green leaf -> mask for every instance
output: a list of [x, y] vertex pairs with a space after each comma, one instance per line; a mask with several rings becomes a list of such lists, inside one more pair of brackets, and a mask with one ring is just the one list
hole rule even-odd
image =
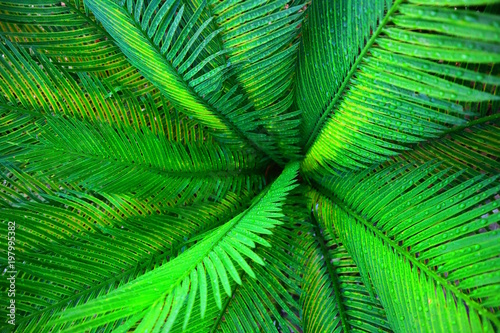
[[371, 295], [371, 283], [368, 279], [370, 288], [363, 284], [367, 281], [360, 275], [355, 263], [349, 255], [330, 222], [334, 217], [334, 212], [331, 208], [317, 192], [310, 191], [309, 195], [313, 203], [318, 204], [313, 210], [312, 226], [307, 229], [299, 238], [304, 250], [303, 261], [304, 268], [303, 291], [301, 295], [302, 315], [302, 328], [304, 332], [349, 332], [353, 331], [368, 332], [386, 332], [391, 331], [381, 304], [376, 298]]
[[292, 3], [288, 0], [276, 0], [274, 1], [234, 1], [224, 2], [212, 1], [212, 11], [215, 16], [216, 24], [221, 27], [221, 37], [223, 45], [228, 51], [229, 60], [239, 82], [254, 105], [255, 109], [266, 113], [269, 109], [273, 108], [273, 115], [264, 117], [264, 124], [269, 134], [277, 138], [281, 153], [290, 158], [296, 157], [298, 153], [299, 123], [298, 112], [287, 113], [293, 102], [294, 66], [296, 62], [296, 55], [298, 47], [297, 36], [300, 32], [299, 25], [302, 19], [303, 11], [303, 1]]
[[[20, 228], [16, 232], [17, 259], [22, 268], [22, 274], [16, 278], [19, 285], [17, 303], [21, 315], [15, 325], [19, 331], [27, 330], [46, 331], [55, 327], [62, 329], [69, 328], [71, 324], [54, 326], [51, 320], [60, 313], [107, 294], [126, 283], [164, 265], [190, 245], [187, 241], [204, 232], [208, 232], [221, 225], [243, 210], [251, 198], [251, 193], [230, 194], [219, 202], [198, 203], [187, 207], [161, 208], [149, 202], [138, 202], [119, 196], [108, 196], [105, 201], [79, 192], [69, 195], [49, 196], [43, 194], [43, 202], [19, 200], [14, 207], [1, 208], [2, 222], [15, 221]], [[117, 316], [107, 325], [110, 329], [120, 324], [121, 317]], [[154, 306], [150, 311], [157, 313]], [[2, 280], [2, 288], [7, 286]], [[7, 187], [1, 187], [2, 193]]]
[[[202, 43], [198, 33], [194, 31], [195, 23], [200, 17], [204, 4], [190, 17], [183, 18], [184, 5], [177, 10], [176, 2], [171, 1], [164, 4], [165, 10], [159, 10], [151, 20], [136, 22], [126, 8], [118, 5], [110, 0], [98, 4], [92, 0], [88, 0], [86, 3], [132, 64], [166, 96], [177, 109], [196, 119], [210, 130], [214, 137], [225, 144], [241, 148], [252, 148], [273, 154], [273, 144], [269, 137], [258, 133], [259, 123], [258, 119], [263, 117], [265, 113], [256, 111], [246, 112], [252, 106], [240, 95], [236, 95], [238, 86], [234, 86], [226, 92], [221, 91], [221, 80], [227, 71], [227, 66], [220, 66], [205, 73], [201, 70], [209, 63], [214, 61], [213, 57], [222, 55], [215, 52], [207, 58], [184, 59], [186, 54], [192, 46]], [[176, 67], [183, 61], [190, 61], [193, 65], [195, 60], [199, 64], [188, 72], [186, 66]], [[203, 24], [197, 30], [203, 29], [207, 26]], [[190, 34], [194, 34], [190, 40], [187, 38]]]
[[25, 172], [42, 174], [46, 177], [55, 177], [61, 181], [74, 183], [94, 191], [102, 193], [131, 194], [140, 198], [155, 194], [160, 197], [173, 198], [185, 193], [191, 195], [195, 193], [202, 199], [211, 194], [222, 198], [227, 191], [239, 192], [240, 188], [256, 182], [263, 182], [260, 175], [252, 175], [250, 171], [257, 167], [258, 162], [251, 156], [210, 144], [192, 144], [184, 145], [169, 141], [163, 136], [159, 136], [147, 128], [136, 131], [130, 127], [117, 128], [106, 124], [97, 124], [91, 126], [84, 122], [53, 117], [45, 117], [37, 129], [35, 143], [19, 149], [11, 159], [22, 165]]
[[[0, 307], [1, 332], [189, 332], [193, 333], [238, 332], [497, 332], [500, 328], [499, 192], [500, 162], [499, 99], [500, 69], [500, 0], [0, 0], [0, 227], [0, 269], [5, 277], [15, 274], [15, 323], [8, 307]], [[0, 278], [0, 292], [12, 300], [12, 281]]]
[[[434, 2], [418, 6], [399, 1], [381, 1], [363, 1], [355, 6], [349, 1], [342, 1], [335, 5], [328, 2], [313, 2], [299, 61], [298, 104], [304, 110], [303, 132], [306, 155], [302, 165], [305, 172], [331, 173], [365, 168], [372, 164], [380, 163], [409, 149], [413, 144], [438, 137], [454, 126], [465, 124], [468, 117], [477, 115], [471, 107], [471, 103], [487, 103], [500, 99], [496, 94], [497, 77], [488, 73], [492, 65], [482, 66], [500, 61], [498, 57], [498, 16], [461, 8], [448, 9], [438, 7]], [[457, 6], [467, 5], [458, 1]], [[332, 137], [339, 138], [332, 144]]]
[[[498, 235], [496, 228], [500, 217], [498, 213], [499, 202], [498, 163], [494, 161], [494, 173], [490, 175], [481, 169], [482, 163], [475, 159], [474, 149], [487, 158], [488, 142], [484, 146], [473, 144], [484, 141], [483, 136], [493, 133], [492, 139], [500, 134], [497, 126], [487, 126], [466, 134], [457, 133], [432, 145], [426, 145], [391, 162], [359, 172], [351, 172], [339, 177], [326, 179], [318, 186], [334, 203], [327, 203], [333, 211], [330, 222], [339, 233], [342, 240], [365, 276], [369, 276], [387, 312], [389, 321], [396, 331], [420, 331], [447, 332], [455, 328], [464, 332], [488, 332], [499, 326], [497, 306], [498, 300], [491, 291], [498, 287], [497, 271]], [[469, 144], [461, 147], [471, 152], [471, 158], [452, 154], [452, 148], [463, 144], [465, 135]], [[433, 159], [433, 146], [449, 146], [449, 154]], [[439, 325], [433, 320], [426, 313], [440, 317]], [[474, 163], [476, 169], [469, 169], [466, 163]], [[485, 164], [485, 170], [489, 170], [490, 165]]]
[[[212, 282], [212, 286], [218, 286], [218, 279], [225, 280], [225, 268], [221, 266], [214, 268], [217, 264], [218, 255], [216, 249], [222, 250], [221, 244], [226, 243], [228, 239], [238, 242], [240, 236], [252, 235], [256, 238], [260, 238], [260, 234], [280, 223], [278, 219], [281, 215], [281, 207], [288, 191], [294, 187], [293, 182], [298, 169], [298, 163], [294, 163], [286, 167], [281, 176], [269, 187], [264, 195], [256, 201], [243, 213], [234, 218], [209, 234], [200, 242], [165, 265], [104, 296], [64, 313], [61, 318], [53, 322], [60, 324], [84, 318], [91, 312], [100, 316], [100, 322], [93, 321], [85, 322], [76, 325], [65, 331], [74, 332], [93, 328], [114, 320], [116, 316], [126, 317], [141, 311], [158, 301], [164, 304], [168, 296], [173, 293], [173, 302], [169, 318], [165, 324], [159, 324], [162, 329], [168, 332], [174, 323], [176, 315], [184, 303], [184, 297], [188, 295], [191, 284], [190, 275], [192, 271], [200, 269], [207, 269]], [[125, 309], [122, 300], [125, 293], [129, 298], [129, 303]], [[251, 231], [253, 226], [260, 226], [260, 231]], [[135, 295], [131, 301], [130, 295]]]

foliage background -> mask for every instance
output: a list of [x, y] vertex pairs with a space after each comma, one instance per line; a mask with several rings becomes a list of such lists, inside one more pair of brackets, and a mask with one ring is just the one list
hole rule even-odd
[[1, 305], [2, 332], [47, 332], [496, 332], [500, 329], [499, 186], [499, 114], [500, 6], [497, 0], [223, 0], [67, 0], [0, 0], [0, 223], [2, 227], [0, 257], [2, 303], [9, 298], [7, 222], [16, 222], [16, 326], [4, 322], [9, 310]]

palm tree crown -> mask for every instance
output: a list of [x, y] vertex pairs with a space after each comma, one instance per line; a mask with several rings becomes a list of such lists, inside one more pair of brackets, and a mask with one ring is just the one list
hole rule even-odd
[[326, 332], [498, 332], [500, 328], [500, 129], [497, 122], [500, 117], [500, 0], [64, 0], [0, 0], [0, 195], [2, 332]]

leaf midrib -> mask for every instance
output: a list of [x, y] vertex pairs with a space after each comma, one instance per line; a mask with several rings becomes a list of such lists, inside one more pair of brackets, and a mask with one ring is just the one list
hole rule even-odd
[[[124, 277], [130, 275], [139, 268], [142, 269], [148, 267], [148, 263], [143, 260], [139, 260], [137, 264], [133, 265], [117, 276], [101, 281], [96, 285], [88, 289], [83, 290], [77, 294], [67, 298], [63, 298], [55, 304], [40, 310], [28, 316], [22, 318], [21, 323], [28, 321], [32, 318], [58, 307], [62, 304], [66, 304], [69, 301], [77, 299], [90, 293], [97, 289], [101, 288], [114, 282], [119, 281]], [[189, 240], [184, 242], [179, 242], [174, 246], [170, 247], [170, 251], [167, 251], [163, 248], [156, 251], [147, 258], [150, 258], [149, 262], [157, 262], [179, 251], [190, 242]], [[221, 226], [220, 219], [219, 221], [214, 223], [210, 229], [206, 230], [206, 232], [212, 231]], [[241, 212], [246, 207], [243, 204], [237, 212]], [[198, 236], [193, 234], [192, 238]], [[173, 256], [171, 260], [176, 259]], [[147, 274], [147, 272], [141, 275]]]
[[[130, 18], [132, 23], [149, 43], [150, 46], [163, 58], [166, 65], [170, 67], [172, 75], [176, 76], [179, 82], [181, 82], [190, 95], [196, 97], [197, 102], [201, 104], [210, 111], [231, 130], [240, 138], [258, 152], [261, 152], [270, 157], [274, 158], [262, 150], [259, 145], [252, 140], [232, 122], [228, 119], [216, 108], [209, 104], [200, 96], [194, 91], [178, 72], [176, 68], [168, 61], [165, 58], [161, 53], [159, 48], [148, 36], [139, 24], [135, 20], [134, 16], [125, 10], [126, 15]], [[167, 95], [167, 99], [178, 109], [182, 110], [186, 108], [181, 106], [175, 101]], [[130, 64], [140, 72], [140, 70], [132, 64]], [[121, 6], [119, 6], [121, 10], [125, 9]], [[115, 43], [115, 44], [121, 51], [121, 48]], [[157, 87], [160, 91], [164, 90]], [[128, 61], [128, 58], [125, 54], [125, 57]], [[217, 138], [217, 132], [214, 136]], [[148, 80], [156, 87], [149, 79]], [[161, 92], [164, 96], [165, 93]], [[115, 41], [114, 38], [111, 40]]]
[[331, 262], [332, 258], [330, 256], [327, 248], [325, 242], [325, 240], [321, 232], [318, 221], [313, 217], [314, 223], [314, 230], [316, 235], [315, 239], [319, 245], [324, 261], [326, 265], [329, 277], [333, 287], [338, 310], [342, 325], [344, 333], [350, 332], [349, 325], [347, 320], [346, 311], [343, 303], [340, 289], [339, 284], [339, 280], [334, 268]]
[[128, 162], [130, 163], [119, 161], [117, 156], [115, 159], [105, 157], [98, 155], [88, 154], [59, 147], [50, 146], [46, 148], [52, 152], [55, 151], [62, 151], [66, 155], [75, 155], [73, 156], [86, 159], [90, 159], [102, 162], [108, 162], [129, 168], [140, 168], [144, 171], [160, 175], [175, 177], [179, 176], [185, 178], [211, 178], [216, 177], [223, 178], [250, 175], [256, 174], [254, 169], [248, 167], [244, 168], [240, 171], [222, 170], [185, 171], [179, 170], [170, 171], [151, 164], [148, 165], [144, 163], [135, 163], [132, 161]]
[[316, 188], [323, 194], [343, 210], [359, 221], [372, 232], [376, 234], [378, 238], [390, 245], [398, 254], [404, 256], [413, 265], [420, 269], [421, 273], [423, 272], [433, 280], [466, 303], [468, 307], [473, 308], [479, 313], [486, 317], [498, 326], [500, 326], [500, 320], [496, 316], [470, 297], [441, 277], [427, 266], [416, 259], [416, 258], [406, 251], [393, 240], [378, 229], [369, 221], [353, 210], [340, 199], [333, 194], [328, 192], [323, 186], [316, 184]]
[[333, 109], [344, 94], [345, 91], [352, 77], [365, 56], [386, 25], [389, 21], [392, 14], [396, 11], [403, 0], [396, 0], [384, 17], [377, 29], [372, 35], [358, 56], [347, 75], [344, 79], [342, 84], [332, 100], [329, 103], [320, 118], [317, 122], [304, 147], [305, 155], [308, 153], [328, 118]]

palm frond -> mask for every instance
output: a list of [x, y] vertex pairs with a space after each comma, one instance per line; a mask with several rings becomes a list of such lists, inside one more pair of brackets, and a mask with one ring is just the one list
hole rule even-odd
[[[128, 89], [134, 97], [146, 94], [152, 95], [155, 101], [159, 102], [160, 92], [143, 77], [128, 61], [119, 48], [115, 45], [111, 36], [96, 22], [94, 17], [83, 7], [83, 2], [78, 0], [33, 2], [12, 0], [4, 0], [0, 2], [3, 9], [0, 25], [2, 35], [19, 46], [31, 50], [35, 50], [52, 60], [52, 64], [63, 68], [69, 72], [91, 72], [100, 78], [112, 83], [115, 90]], [[37, 17], [36, 22], [32, 17]]]
[[[304, 131], [307, 153], [303, 163], [303, 171], [333, 172], [360, 169], [376, 163], [380, 163], [410, 148], [413, 144], [438, 137], [454, 126], [464, 125], [469, 118], [481, 115], [476, 104], [499, 100], [496, 91], [499, 80], [495, 70], [490, 64], [499, 62], [498, 16], [464, 8], [465, 2], [447, 3], [417, 1], [407, 4], [400, 1], [365, 1], [351, 6], [344, 2], [334, 5], [327, 2], [313, 2], [311, 10], [310, 37], [306, 37], [301, 58], [298, 102], [304, 104]], [[311, 90], [315, 92], [301, 102], [301, 97]], [[331, 19], [323, 14], [330, 11], [334, 14]], [[461, 8], [442, 8], [453, 4]]]
[[367, 332], [391, 332], [390, 327], [381, 304], [367, 289], [352, 258], [348, 254], [331, 223], [333, 213], [329, 205], [324, 204], [320, 195], [312, 190], [309, 195], [316, 206], [313, 209], [312, 225], [298, 236], [304, 250], [302, 266], [304, 266], [303, 291], [301, 295], [302, 315], [302, 326], [303, 332], [348, 332], [352, 331]]
[[385, 9], [391, 5], [392, 0], [384, 0], [370, 1], [362, 0], [356, 4], [345, 1], [313, 1], [308, 9], [303, 31], [303, 37], [299, 55], [297, 74], [297, 103], [303, 115], [301, 144], [309, 143], [309, 137], [316, 127], [323, 113], [331, 112], [333, 106], [329, 106], [332, 99], [336, 94], [354, 63], [359, 53], [359, 49], [363, 48], [370, 36], [370, 32], [376, 30], [377, 22], [383, 18]]
[[[485, 135], [493, 133], [491, 143], [499, 134], [497, 126], [487, 126], [465, 134], [459, 133], [432, 145], [426, 145], [412, 153], [402, 155], [394, 161], [359, 172], [352, 172], [323, 181], [318, 187], [332, 200], [332, 209], [336, 212], [329, 223], [333, 223], [348, 250], [360, 267], [365, 267], [363, 274], [370, 278], [388, 314], [388, 318], [393, 328], [400, 331], [422, 331], [447, 332], [454, 329], [463, 332], [481, 332], [494, 331], [499, 325], [499, 302], [493, 291], [498, 287], [497, 270], [499, 249], [497, 227], [500, 219], [498, 193], [500, 189], [498, 155], [489, 158], [493, 163], [482, 168], [482, 161], [491, 153], [489, 144], [479, 145]], [[444, 146], [452, 148], [447, 150], [450, 154], [434, 156], [425, 152]], [[470, 152], [469, 156], [453, 154], [453, 149]], [[440, 317], [438, 324], [427, 313]], [[474, 163], [474, 169], [468, 168], [467, 163]], [[491, 168], [495, 171], [491, 175], [487, 170]]]
[[[294, 235], [284, 226], [278, 226], [271, 235], [263, 238], [270, 243], [270, 247], [259, 246], [255, 252], [266, 264], [262, 266], [251, 262], [251, 267], [255, 274], [255, 279], [247, 274], [242, 275], [242, 283], [233, 287], [232, 292], [233, 296], [227, 299], [209, 332], [233, 332], [237, 331], [252, 332], [263, 330], [267, 332], [279, 332], [291, 330], [295, 331], [294, 327], [299, 326], [299, 319], [296, 312], [299, 307], [296, 300], [290, 295], [289, 288], [298, 294], [299, 288], [296, 282], [300, 279], [293, 270], [297, 271], [299, 265], [290, 253], [290, 241]], [[200, 327], [199, 332], [208, 332], [206, 327]]]
[[463, 131], [454, 131], [442, 139], [423, 144], [405, 155], [412, 159], [423, 161], [433, 159], [442, 162], [444, 167], [452, 167], [457, 170], [462, 170], [471, 176], [475, 176], [481, 174], [485, 174], [491, 176], [498, 174], [500, 167], [500, 161], [497, 156], [500, 156], [500, 132], [498, 126], [498, 120], [494, 123], [489, 125], [485, 124], [465, 128]]
[[54, 64], [62, 66], [72, 71], [91, 72], [107, 71], [111, 73], [121, 70], [125, 66], [130, 67], [125, 57], [114, 43], [108, 33], [91, 19], [79, 5], [79, 1], [70, 0], [65, 2], [57, 1], [48, 1], [36, 2], [9, 0], [2, 0], [2, 18], [1, 23], [2, 35], [18, 45], [25, 48], [40, 50], [48, 57], [54, 59]]
[[[240, 84], [243, 88], [255, 109], [267, 113], [269, 109], [273, 109], [273, 114], [263, 118], [267, 131], [278, 139], [280, 150], [288, 158], [295, 158], [298, 153], [299, 112], [287, 112], [294, 100], [293, 92], [294, 70], [298, 45], [297, 36], [300, 31], [298, 27], [301, 22], [303, 10], [303, 1], [276, 0], [274, 1], [246, 1], [226, 2], [212, 1], [212, 9], [217, 25], [221, 27], [221, 36], [223, 45], [228, 51], [229, 60]], [[289, 118], [297, 120], [285, 122]]]
[[496, 332], [500, 330], [500, 240], [500, 139], [498, 86], [500, 82], [500, 0], [0, 0], [0, 228], [0, 271], [0, 292], [14, 307], [1, 306], [0, 331], [20, 333], [83, 332], [189, 332], [193, 333], [238, 332], [310, 333], [371, 332]]
[[[146, 320], [145, 329], [151, 330], [157, 327], [166, 332], [170, 331], [181, 309], [187, 304], [190, 308], [186, 313], [184, 320], [189, 321], [195, 297], [200, 294], [200, 315], [204, 317], [208, 296], [207, 292], [208, 280], [212, 288], [212, 294], [219, 308], [222, 307], [220, 284], [227, 295], [233, 295], [228, 273], [236, 283], [241, 284], [241, 279], [232, 259], [250, 276], [256, 278], [255, 274], [242, 255], [246, 256], [263, 265], [263, 260], [250, 249], [256, 244], [269, 245], [259, 234], [270, 234], [270, 229], [280, 223], [278, 219], [282, 216], [281, 207], [288, 191], [294, 187], [293, 182], [299, 165], [295, 163], [287, 167], [279, 178], [264, 192], [254, 200], [250, 208], [207, 235], [200, 242], [165, 265], [102, 297], [63, 313], [60, 319], [54, 322], [60, 325], [77, 321], [74, 326], [64, 331], [77, 332], [93, 328], [112, 322], [119, 318], [128, 318], [124, 325], [118, 331], [125, 331], [140, 320]], [[125, 293], [130, 301], [124, 306], [122, 298]], [[89, 312], [100, 319], [87, 320]], [[159, 306], [164, 311], [158, 311]]]
[[95, 121], [112, 123], [118, 126], [122, 125], [136, 127], [147, 126], [157, 133], [162, 132], [170, 138], [180, 141], [204, 140], [211, 141], [211, 136], [199, 126], [195, 129], [196, 123], [168, 107], [168, 103], [160, 103], [164, 106], [160, 108], [150, 95], [144, 95], [140, 101], [130, 96], [130, 92], [125, 89], [117, 91], [105, 81], [100, 80], [93, 75], [81, 73], [77, 76], [78, 82], [66, 72], [57, 68], [42, 54], [36, 54], [33, 58], [23, 49], [15, 46], [6, 40], [5, 45], [0, 43], [0, 50], [4, 56], [0, 60], [0, 106], [2, 114], [11, 113], [5, 120], [6, 124], [13, 120], [14, 127], [10, 131], [22, 126], [17, 118], [23, 118], [29, 122], [27, 115], [34, 119], [41, 115], [63, 115], [67, 117], [73, 117], [91, 122]]
[[[100, 4], [90, 0], [85, 2], [112, 37], [131, 63], [165, 95], [177, 109], [193, 117], [206, 127], [220, 142], [237, 147], [253, 148], [268, 153], [276, 159], [276, 149], [270, 137], [260, 132], [260, 119], [266, 115], [262, 112], [249, 112], [252, 105], [248, 100], [238, 93], [238, 86], [233, 86], [228, 92], [221, 92], [221, 81], [227, 73], [227, 64], [206, 72], [206, 65], [223, 55], [227, 50], [216, 52], [205, 58], [200, 55], [205, 48], [208, 41], [214, 38], [217, 32], [212, 33], [208, 39], [200, 40], [201, 32], [210, 24], [212, 17], [202, 23], [198, 30], [193, 30], [205, 6], [205, 1], [191, 17], [184, 18], [183, 14], [185, 6], [176, 1], [168, 1], [157, 11], [157, 4], [153, 2], [147, 6], [141, 3], [131, 8], [119, 5], [110, 0]], [[193, 48], [192, 54], [187, 53]]]
[[99, 193], [132, 194], [140, 198], [152, 195], [174, 198], [182, 194], [187, 197], [195, 195], [204, 198], [212, 194], [218, 197], [224, 196], [227, 191], [239, 192], [242, 187], [250, 188], [252, 183], [264, 181], [262, 175], [253, 171], [259, 169], [258, 163], [253, 156], [241, 152], [229, 150], [213, 144], [197, 144], [185, 145], [169, 141], [163, 136], [159, 136], [147, 128], [135, 131], [129, 127], [118, 128], [107, 124], [90, 125], [85, 122], [51, 117], [47, 117], [38, 122], [35, 143], [19, 148], [12, 157], [8, 156], [3, 159], [8, 161], [12, 160], [23, 166], [24, 172], [40, 174], [44, 177], [54, 177], [62, 182], [70, 182]]
[[[283, 216], [279, 218], [281, 224], [274, 228], [272, 234], [262, 235], [263, 240], [269, 243], [269, 247], [257, 243], [254, 251], [257, 256], [261, 257], [265, 265], [254, 262], [248, 263], [256, 276], [256, 280], [239, 268], [238, 272], [242, 281], [241, 285], [231, 281], [232, 297], [225, 295], [220, 310], [217, 306], [215, 299], [209, 298], [207, 302], [205, 318], [195, 322], [191, 321], [183, 331], [184, 321], [177, 321], [172, 330], [175, 332], [182, 331], [193, 333], [212, 332], [256, 332], [263, 331], [270, 332], [297, 331], [301, 327], [298, 315], [299, 306], [297, 300], [300, 294], [301, 273], [300, 256], [297, 249], [299, 245], [295, 239], [296, 233], [303, 227], [307, 214], [307, 207], [304, 199], [305, 187], [300, 186], [290, 191], [282, 207]], [[192, 314], [194, 318], [199, 318], [199, 308], [195, 307]], [[180, 318], [184, 317], [185, 307], [179, 314]], [[195, 304], [199, 303], [199, 295], [195, 299]]]
[[[144, 206], [141, 215], [137, 211], [137, 203], [133, 203], [132, 211], [126, 209], [125, 205], [120, 203], [120, 197], [99, 198], [81, 193], [58, 193], [54, 195], [42, 195], [43, 202], [23, 200], [1, 210], [2, 222], [11, 221], [22, 227], [16, 233], [17, 261], [23, 262], [22, 271], [17, 277], [18, 293], [18, 313], [20, 317], [16, 327], [19, 331], [48, 332], [57, 328], [50, 322], [56, 313], [84, 304], [111, 291], [140, 276], [169, 262], [187, 247], [191, 246], [199, 236], [219, 226], [244, 209], [249, 202], [251, 193], [242, 192], [237, 196], [232, 193], [219, 202], [204, 202], [185, 207], [168, 208], [164, 207], [149, 213]], [[121, 324], [118, 320], [107, 325], [111, 329]], [[8, 189], [2, 186], [0, 193]], [[6, 256], [2, 256], [2, 266], [5, 260]], [[83, 278], [75, 280], [75, 275]]]

